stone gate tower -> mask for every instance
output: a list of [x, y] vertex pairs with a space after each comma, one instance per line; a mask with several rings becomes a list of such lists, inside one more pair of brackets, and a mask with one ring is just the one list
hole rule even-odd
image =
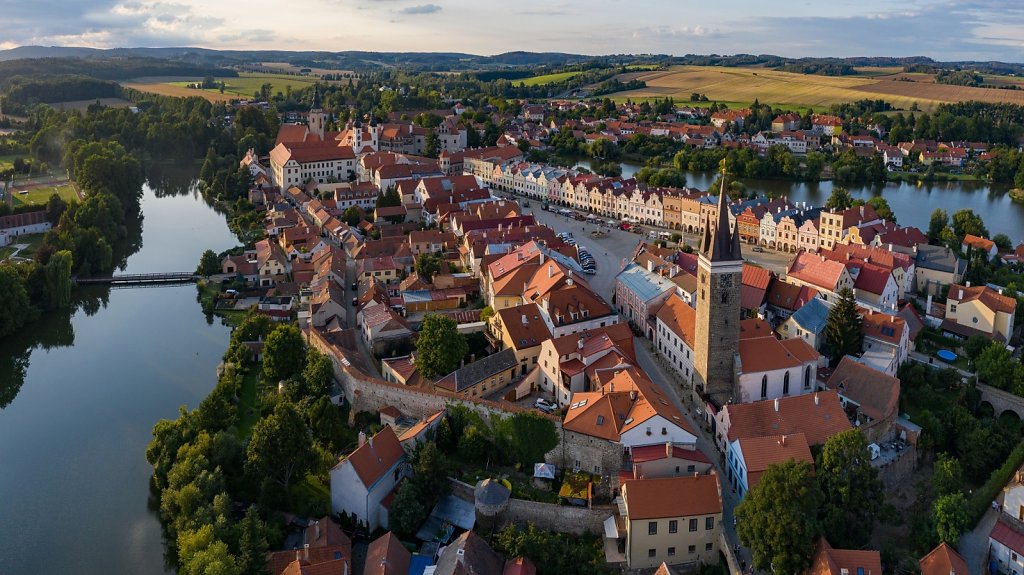
[[728, 201], [725, 192], [723, 175], [723, 185], [719, 196], [717, 222], [707, 221], [698, 259], [698, 296], [696, 314], [694, 362], [696, 391], [719, 408], [732, 399], [736, 383], [735, 370], [741, 312], [740, 301], [743, 262], [738, 229], [730, 229]]

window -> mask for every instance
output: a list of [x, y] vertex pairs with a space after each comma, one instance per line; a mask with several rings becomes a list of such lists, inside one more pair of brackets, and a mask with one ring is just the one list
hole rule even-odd
[[652, 557], [652, 558], [656, 556], [656, 549], [652, 548], [648, 550], [648, 557]]
[[711, 517], [707, 517], [705, 520], [705, 530], [712, 530], [714, 527], [714, 518], [712, 515]]
[[670, 520], [668, 529], [670, 534], [674, 534], [677, 533], [678, 529], [678, 521], [676, 520]]
[[669, 547], [667, 553], [668, 556], [675, 556], [675, 547]]
[[687, 473], [694, 473], [695, 471], [695, 465], [688, 465], [687, 468]]
[[810, 388], [811, 370], [811, 365], [806, 365], [805, 368], [804, 375], [803, 388], [806, 390]]
[[764, 399], [767, 397], [767, 375], [763, 375], [762, 379], [761, 388], [761, 398]]
[[650, 521], [648, 524], [648, 534], [651, 535], [656, 535], [658, 530], [657, 529], [657, 522], [655, 521]]
[[789, 395], [790, 372], [788, 371], [784, 375], [783, 395]]
[[695, 518], [689, 520], [689, 531], [692, 532], [696, 532], [698, 529], [698, 520]]
[[696, 552], [696, 546], [694, 545], [689, 545], [688, 548], [688, 553], [691, 554], [695, 554]]
[[706, 543], [705, 547], [705, 551], [707, 551], [709, 552], [713, 550], [713, 543]]

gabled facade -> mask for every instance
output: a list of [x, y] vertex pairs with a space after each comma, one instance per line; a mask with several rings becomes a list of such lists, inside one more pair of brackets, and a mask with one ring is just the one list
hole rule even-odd
[[341, 460], [330, 472], [332, 511], [339, 514], [346, 513], [367, 526], [370, 531], [388, 526], [388, 512], [385, 501], [405, 474], [404, 465], [406, 456], [393, 429], [388, 426], [371, 438], [361, 438], [361, 445], [347, 457]]

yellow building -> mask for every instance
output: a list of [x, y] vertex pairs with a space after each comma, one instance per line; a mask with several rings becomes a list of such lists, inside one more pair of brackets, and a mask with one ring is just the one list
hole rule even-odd
[[966, 338], [972, 335], [980, 334], [1000, 342], [1006, 342], [1014, 330], [1014, 316], [1017, 303], [1015, 299], [1004, 295], [986, 286], [967, 286], [952, 284], [949, 289], [946, 305], [946, 312], [942, 327], [943, 331], [958, 337]]
[[511, 349], [515, 354], [519, 367], [518, 375], [525, 375], [537, 364], [542, 342], [551, 337], [550, 331], [541, 316], [540, 310], [536, 304], [532, 303], [498, 310], [487, 326], [487, 337], [496, 349]]

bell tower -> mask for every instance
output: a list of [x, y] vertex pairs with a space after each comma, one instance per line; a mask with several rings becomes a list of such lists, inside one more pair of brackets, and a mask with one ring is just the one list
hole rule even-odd
[[738, 351], [739, 325], [741, 315], [740, 300], [743, 262], [738, 229], [730, 229], [728, 200], [724, 187], [725, 178], [723, 173], [723, 184], [720, 191], [716, 221], [707, 220], [698, 256], [698, 297], [696, 309], [694, 364], [696, 389], [700, 397], [719, 407], [733, 399], [736, 382], [735, 366]]
[[307, 122], [309, 133], [316, 135], [322, 140], [324, 139], [326, 126], [326, 115], [322, 109], [318, 84], [314, 88], [313, 99]]

